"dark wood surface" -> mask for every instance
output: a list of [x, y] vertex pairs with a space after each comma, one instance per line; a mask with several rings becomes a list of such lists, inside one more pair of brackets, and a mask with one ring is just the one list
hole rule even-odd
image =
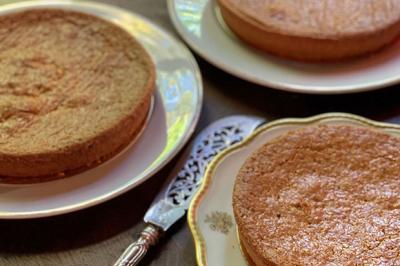
[[[48, 266], [57, 265], [94, 265], [98, 266], [111, 265], [127, 245], [132, 241], [132, 237], [143, 228], [142, 218], [165, 177], [173, 165], [174, 160], [158, 174], [144, 184], [117, 198], [95, 207], [74, 213], [50, 218], [27, 220], [0, 221], [0, 265]], [[400, 90], [394, 87], [367, 93], [336, 96], [316, 96], [287, 93], [261, 87], [242, 81], [219, 70], [197, 57], [204, 79], [204, 104], [197, 131], [218, 118], [232, 114], [251, 114], [263, 116], [270, 120], [285, 117], [302, 117], [325, 112], [336, 111], [350, 112], [378, 120], [400, 123]], [[172, 228], [158, 246], [152, 249], [144, 261], [142, 265], [195, 265], [195, 255], [193, 242], [185, 220], [183, 220]], [[102, 2], [111, 3], [144, 15], [177, 36], [168, 17], [165, 0], [110, 0]]]

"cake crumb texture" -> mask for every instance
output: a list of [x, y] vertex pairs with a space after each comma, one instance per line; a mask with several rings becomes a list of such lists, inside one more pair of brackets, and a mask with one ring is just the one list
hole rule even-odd
[[365, 34], [377, 31], [396, 23], [400, 17], [400, 2], [396, 0], [337, 0], [333, 1], [329, 0], [222, 0], [226, 3], [246, 16], [250, 17], [267, 28], [296, 35], [303, 36], [321, 38], [335, 38], [354, 35], [352, 34]]
[[233, 206], [242, 242], [244, 242], [248, 253], [254, 255], [251, 259], [258, 265], [400, 265], [400, 143], [399, 138], [367, 128], [341, 125], [320, 125], [307, 127], [289, 132], [267, 143], [250, 157], [241, 168], [235, 183], [233, 198]]
[[0, 176], [36, 176], [54, 174], [91, 164], [129, 142], [146, 116], [154, 86], [154, 67], [149, 56], [142, 46], [123, 29], [111, 23], [88, 14], [56, 9], [39, 9], [0, 16]]

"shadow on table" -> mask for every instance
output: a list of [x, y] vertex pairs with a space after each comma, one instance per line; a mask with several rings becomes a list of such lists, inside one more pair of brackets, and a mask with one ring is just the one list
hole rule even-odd
[[368, 92], [343, 95], [315, 95], [292, 93], [267, 88], [247, 82], [226, 73], [212, 66], [203, 60], [197, 57], [199, 63], [205, 80], [205, 104], [202, 119], [208, 120], [208, 117], [223, 116], [231, 114], [242, 113], [264, 116], [270, 120], [288, 117], [305, 117], [327, 112], [347, 112], [360, 115], [377, 120], [400, 123], [400, 85]]
[[140, 186], [110, 201], [88, 209], [69, 214], [54, 217], [46, 218], [23, 220], [0, 220], [0, 253], [12, 253], [16, 255], [19, 253], [30, 253], [53, 252], [79, 248], [85, 246], [103, 241], [126, 231], [130, 232], [134, 226], [141, 227], [141, 223], [145, 212], [155, 196], [167, 173], [171, 166], [170, 164], [158, 174]]

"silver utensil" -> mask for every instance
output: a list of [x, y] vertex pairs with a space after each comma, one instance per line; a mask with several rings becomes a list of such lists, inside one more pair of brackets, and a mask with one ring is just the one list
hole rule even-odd
[[175, 168], [161, 190], [144, 217], [144, 220], [147, 224], [144, 230], [140, 233], [139, 239], [131, 244], [125, 251], [113, 266], [133, 266], [138, 264], [145, 255], [150, 247], [156, 244], [164, 232], [165, 232], [177, 221], [184, 216], [194, 195], [200, 186], [207, 166], [212, 159], [220, 152], [233, 145], [240, 142], [252, 133], [257, 127], [266, 121], [262, 118], [247, 116], [230, 116], [216, 121], [203, 130], [195, 139]]

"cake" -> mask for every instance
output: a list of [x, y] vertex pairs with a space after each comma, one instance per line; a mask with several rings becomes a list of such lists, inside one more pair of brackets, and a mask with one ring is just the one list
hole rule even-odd
[[305, 61], [334, 61], [363, 55], [374, 52], [394, 41], [400, 33], [400, 1], [394, 0], [337, 0], [333, 1], [327, 0], [218, 0], [219, 5], [223, 19], [232, 31], [245, 42], [264, 51], [287, 58]]
[[235, 181], [233, 196], [233, 208], [239, 236], [244, 252], [252, 265], [283, 265], [287, 266], [312, 265], [400, 265], [400, 138], [364, 127], [344, 125], [317, 125], [294, 130], [280, 136], [268, 142], [249, 157], [241, 168]]
[[39, 182], [62, 177], [77, 173], [97, 165], [113, 156], [130, 143], [137, 135], [144, 125], [148, 114], [155, 85], [155, 68], [150, 57], [144, 48], [126, 31], [112, 23], [95, 16], [83, 13], [58, 9], [34, 9], [0, 16], [0, 178], [0, 183], [26, 183]]

